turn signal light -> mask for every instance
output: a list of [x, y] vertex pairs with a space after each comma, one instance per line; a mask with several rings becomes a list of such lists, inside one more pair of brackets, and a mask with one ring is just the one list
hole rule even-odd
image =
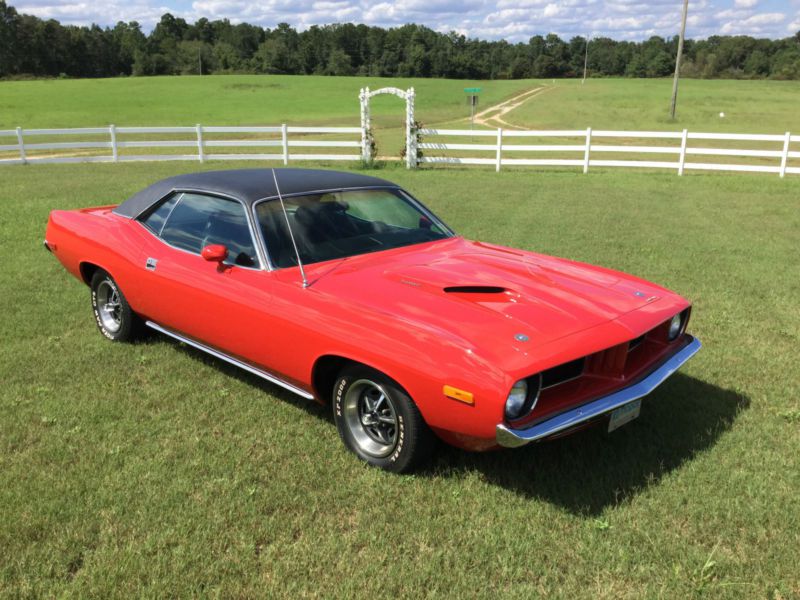
[[474, 405], [474, 398], [472, 393], [447, 385], [443, 386], [443, 392], [446, 397], [471, 405]]

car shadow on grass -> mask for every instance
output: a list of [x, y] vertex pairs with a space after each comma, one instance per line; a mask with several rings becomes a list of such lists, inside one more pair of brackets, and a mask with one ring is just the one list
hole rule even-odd
[[749, 407], [749, 399], [739, 394], [679, 373], [643, 401], [641, 414], [638, 419], [609, 434], [605, 422], [570, 436], [517, 449], [480, 454], [463, 452], [443, 445], [433, 465], [420, 473], [435, 476], [459, 476], [466, 472], [479, 472], [486, 481], [506, 488], [526, 497], [544, 500], [577, 514], [598, 515], [604, 508], [623, 502], [651, 486], [658, 484], [661, 479], [715, 444], [721, 435], [731, 428], [739, 413]]
[[[482, 453], [466, 452], [441, 443], [433, 461], [416, 472], [418, 477], [459, 477], [476, 472], [488, 483], [506, 488], [525, 497], [549, 502], [577, 514], [598, 515], [607, 507], [623, 502], [651, 486], [657, 485], [661, 479], [712, 446], [733, 424], [739, 414], [750, 406], [748, 397], [678, 372], [643, 401], [640, 417], [610, 434], [606, 433], [606, 422], [563, 438], [511, 450]], [[268, 394], [334, 426], [330, 408], [300, 397], [280, 387], [184, 344], [176, 343], [175, 347], [203, 362]]]
[[333, 420], [330, 407], [302, 397], [280, 386], [230, 363], [210, 355], [181, 341], [175, 340], [163, 335], [148, 331], [144, 337], [136, 343], [142, 344], [161, 343], [171, 344], [177, 351], [183, 352], [188, 356], [224, 374], [228, 377], [234, 378], [273, 397], [278, 400], [296, 407], [311, 415], [333, 423]]

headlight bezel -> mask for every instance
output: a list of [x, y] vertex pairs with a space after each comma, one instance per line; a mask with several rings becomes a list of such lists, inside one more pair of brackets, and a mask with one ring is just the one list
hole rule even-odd
[[[686, 309], [675, 315], [667, 322], [666, 333], [667, 342], [671, 343], [681, 338], [686, 329], [688, 319], [689, 311], [690, 310]], [[677, 329], [673, 330], [673, 326], [676, 322], [677, 318]]]
[[[517, 421], [531, 414], [537, 405], [541, 390], [541, 373], [519, 380], [515, 382], [508, 394], [504, 406], [504, 418], [509, 422]], [[516, 411], [509, 412], [509, 403], [512, 399], [515, 389], [522, 384], [525, 384], [525, 398], [519, 405], [519, 409]]]

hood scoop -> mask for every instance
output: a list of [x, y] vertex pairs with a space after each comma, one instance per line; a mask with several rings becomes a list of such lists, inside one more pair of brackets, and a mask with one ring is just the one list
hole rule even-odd
[[459, 294], [501, 294], [507, 291], [506, 288], [497, 286], [477, 285], [464, 285], [460, 286], [450, 286], [443, 288], [444, 293]]
[[473, 303], [487, 307], [491, 307], [511, 303], [519, 302], [520, 298], [518, 294], [502, 286], [480, 285], [461, 285], [457, 286], [449, 286], [442, 288], [445, 294], [449, 297]]

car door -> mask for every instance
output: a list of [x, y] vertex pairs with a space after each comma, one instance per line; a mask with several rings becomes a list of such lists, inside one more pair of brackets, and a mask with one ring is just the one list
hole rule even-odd
[[[143, 311], [156, 324], [254, 364], [265, 366], [269, 352], [269, 330], [262, 311], [270, 302], [272, 281], [270, 272], [265, 269], [254, 240], [246, 207], [238, 200], [193, 192], [178, 192], [166, 198], [140, 220], [150, 233], [146, 238], [141, 257], [146, 283], [142, 301]], [[203, 247], [219, 243], [228, 249], [228, 257], [222, 263], [205, 260], [201, 254]]]

